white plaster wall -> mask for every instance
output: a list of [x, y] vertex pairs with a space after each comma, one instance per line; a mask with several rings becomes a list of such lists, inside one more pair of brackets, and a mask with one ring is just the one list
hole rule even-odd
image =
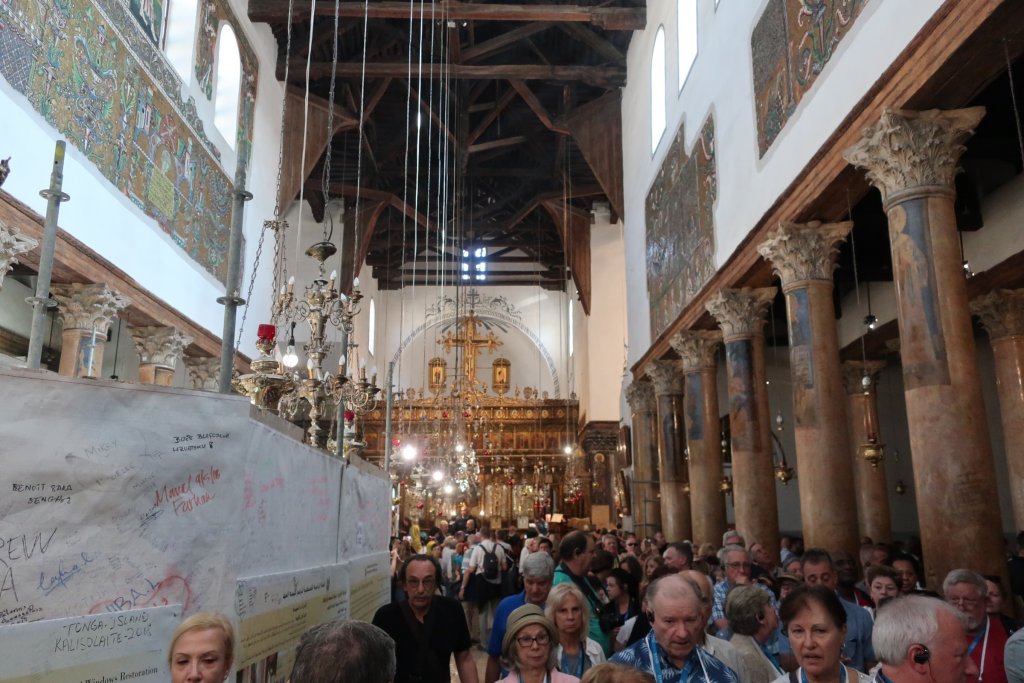
[[588, 420], [617, 420], [628, 413], [621, 412], [619, 398], [622, 388], [626, 338], [625, 319], [626, 315], [625, 266], [621, 221], [615, 224], [608, 223], [607, 214], [594, 213], [597, 219], [591, 229], [591, 314], [586, 321], [586, 336], [589, 347], [588, 365], [584, 373], [582, 367], [576, 376], [587, 376]]
[[[72, 198], [61, 206], [59, 226], [127, 273], [151, 293], [217, 336], [222, 333], [223, 309], [215, 300], [224, 294], [224, 287], [184, 253], [156, 223], [128, 200], [71, 143], [67, 146], [63, 188]], [[274, 78], [276, 47], [267, 25], [246, 26], [246, 34], [258, 56], [260, 67], [248, 187], [255, 196], [245, 209], [242, 297], [246, 295], [262, 220], [272, 217], [279, 146], [280, 108], [283, 90]], [[0, 105], [5, 115], [4, 126], [0, 127], [0, 149], [11, 158], [12, 172], [3, 188], [43, 216], [47, 202], [37, 193], [48, 186], [57, 132], [31, 108], [26, 99], [0, 78]], [[255, 288], [251, 309], [269, 311], [269, 285]], [[255, 353], [255, 326], [249, 331], [240, 349], [247, 354]], [[194, 96], [202, 117], [205, 98], [195, 87], [182, 89]], [[224, 171], [231, 179], [235, 177], [233, 154], [225, 154]], [[213, 140], [219, 138], [212, 126], [212, 110], [204, 128]], [[269, 268], [258, 277], [258, 284], [269, 278]], [[234, 7], [240, 17], [246, 17], [245, 8]]]
[[[676, 2], [662, 0], [648, 3], [647, 30], [634, 33], [627, 57], [629, 79], [623, 99], [626, 278], [629, 299], [630, 363], [637, 361], [651, 344], [646, 286], [644, 234], [646, 195], [679, 125], [685, 125], [687, 149], [691, 148], [708, 114], [714, 113], [719, 191], [716, 209], [716, 269], [722, 265], [852, 108], [940, 6], [942, 0], [880, 1], [870, 2], [763, 159], [758, 159], [752, 76], [750, 36], [767, 0], [715, 4], [714, 0], [698, 0], [698, 57], [680, 92], [676, 43]], [[666, 132], [656, 153], [651, 155], [649, 59], [656, 31], [663, 24], [666, 30], [668, 111]]]

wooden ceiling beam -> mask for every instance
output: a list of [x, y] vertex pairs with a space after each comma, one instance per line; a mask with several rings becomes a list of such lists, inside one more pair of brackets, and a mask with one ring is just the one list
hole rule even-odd
[[[622, 66], [599, 66], [519, 64], [479, 65], [424, 63], [411, 63], [402, 61], [366, 63], [339, 62], [334, 70], [337, 79], [361, 78], [364, 74], [367, 79], [386, 78], [422, 78], [468, 80], [540, 80], [562, 82], [580, 82], [596, 87], [610, 89], [624, 86], [626, 82], [626, 69]], [[309, 64], [309, 77], [313, 80], [329, 79], [332, 73], [332, 62], [315, 61]], [[306, 59], [292, 58], [289, 63], [290, 79], [297, 84], [305, 82]], [[283, 66], [279, 66], [277, 76], [279, 80], [283, 79]]]
[[599, 36], [591, 29], [586, 26], [575, 23], [561, 23], [557, 26], [569, 36], [578, 40], [588, 47], [613, 63], [619, 65], [626, 65], [626, 56], [615, 45]]
[[455, 135], [451, 132], [445, 123], [434, 111], [428, 102], [423, 99], [411, 83], [407, 82], [405, 84], [411, 96], [415, 98], [419, 103], [421, 108], [447, 137], [453, 146], [458, 146], [458, 141]]
[[462, 55], [462, 64], [472, 64], [503, 50], [508, 47], [528, 37], [551, 28], [554, 24], [550, 22], [535, 22], [504, 32], [493, 38], [463, 50]]
[[[366, 16], [373, 19], [431, 20], [439, 16], [456, 21], [535, 22], [539, 21], [585, 23], [610, 31], [632, 31], [645, 29], [646, 24], [646, 7], [598, 7], [578, 5], [478, 4], [463, 3], [457, 0], [445, 0], [433, 3], [408, 3], [403, 1], [387, 0], [367, 4], [360, 0], [344, 0], [337, 4], [338, 17], [362, 19]], [[255, 23], [287, 23], [289, 3], [285, 0], [250, 0], [248, 8], [249, 20]], [[335, 16], [335, 4], [325, 3], [316, 6], [315, 16]], [[292, 21], [308, 19], [308, 10], [304, 7], [294, 6]]]
[[468, 152], [471, 154], [484, 151], [516, 145], [524, 143], [529, 139], [525, 136], [514, 136], [475, 144], [468, 146]]
[[554, 132], [564, 135], [569, 135], [568, 129], [555, 125], [551, 117], [543, 105], [524, 81], [515, 79], [509, 81], [510, 84], [545, 127]]
[[468, 145], [472, 145], [490, 126], [494, 121], [515, 97], [516, 93], [514, 89], [510, 88], [502, 95], [492, 108], [474, 130], [470, 134], [468, 140]]

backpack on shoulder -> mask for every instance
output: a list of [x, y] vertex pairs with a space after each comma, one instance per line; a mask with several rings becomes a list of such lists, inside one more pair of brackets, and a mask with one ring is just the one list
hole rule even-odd
[[500, 584], [502, 580], [502, 573], [499, 559], [497, 553], [497, 545], [492, 543], [492, 548], [489, 552], [486, 547], [481, 544], [484, 554], [482, 565], [482, 577], [489, 583], [496, 584]]

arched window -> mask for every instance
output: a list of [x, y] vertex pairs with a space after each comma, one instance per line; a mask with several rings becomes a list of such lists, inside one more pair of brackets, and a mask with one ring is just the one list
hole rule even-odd
[[650, 64], [651, 114], [651, 132], [652, 154], [656, 151], [666, 126], [666, 108], [665, 79], [666, 73], [665, 36], [664, 27], [660, 26], [656, 34]]
[[677, 24], [678, 44], [679, 78], [678, 86], [681, 91], [697, 55], [697, 7], [696, 0], [677, 0]]
[[233, 149], [236, 143], [240, 94], [241, 74], [240, 52], [235, 34], [229, 25], [225, 24], [221, 29], [218, 41], [216, 70], [214, 123], [229, 145]]
[[190, 83], [194, 58], [195, 38], [197, 25], [198, 7], [198, 0], [173, 0], [169, 6], [164, 51], [169, 62], [186, 84]]

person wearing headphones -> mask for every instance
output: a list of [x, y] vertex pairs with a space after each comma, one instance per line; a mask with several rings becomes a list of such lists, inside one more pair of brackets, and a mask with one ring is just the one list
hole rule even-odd
[[954, 607], [936, 598], [920, 595], [908, 595], [889, 601], [878, 610], [873, 629], [873, 649], [881, 664], [873, 683], [965, 683], [968, 677], [977, 677], [978, 667], [967, 654], [969, 645], [966, 633], [966, 617]]

